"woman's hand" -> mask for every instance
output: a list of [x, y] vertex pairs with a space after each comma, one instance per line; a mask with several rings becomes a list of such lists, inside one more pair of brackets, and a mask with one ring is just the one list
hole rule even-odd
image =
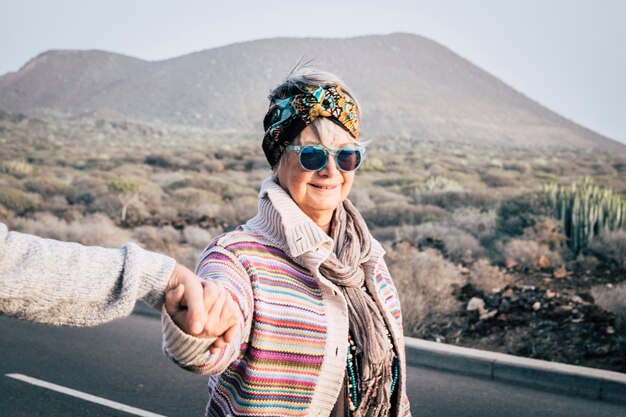
[[[204, 338], [217, 338], [210, 348], [210, 352], [214, 354], [231, 342], [240, 330], [244, 318], [238, 305], [220, 282], [210, 280], [202, 281], [204, 308], [206, 313], [203, 331], [199, 334], [195, 332], [194, 336]], [[165, 304], [166, 310], [180, 329], [191, 334], [187, 328], [189, 311], [186, 304], [184, 283], [166, 292]]]

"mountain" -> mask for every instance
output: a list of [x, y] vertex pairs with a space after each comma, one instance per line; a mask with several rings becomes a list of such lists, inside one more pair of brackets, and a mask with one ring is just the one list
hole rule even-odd
[[625, 146], [576, 124], [547, 109], [438, 43], [417, 35], [396, 33], [388, 35], [366, 36], [344, 39], [298, 38], [276, 38], [239, 43], [198, 52], [167, 60], [151, 62], [103, 51], [50, 51], [37, 56], [18, 71], [0, 76], [0, 109], [28, 114], [70, 117], [99, 114], [113, 114], [144, 122], [199, 126], [215, 130], [237, 130], [261, 133], [263, 116], [267, 108], [267, 94], [298, 62], [308, 60], [340, 75], [352, 89], [363, 107], [363, 136], [388, 135], [415, 139], [523, 146], [553, 146], [626, 150]]

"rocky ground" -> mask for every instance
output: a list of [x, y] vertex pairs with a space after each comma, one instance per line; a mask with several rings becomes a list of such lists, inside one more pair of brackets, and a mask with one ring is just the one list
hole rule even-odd
[[599, 267], [593, 271], [585, 270], [550, 273], [524, 273], [509, 271], [515, 276], [514, 283], [494, 293], [483, 293], [469, 284], [456, 290], [455, 295], [462, 305], [462, 310], [454, 316], [439, 317], [427, 327], [423, 338], [457, 345], [527, 357], [609, 370], [626, 373], [626, 317], [604, 310], [595, 303], [591, 288], [600, 285], [613, 289], [626, 282], [626, 271], [616, 267]]

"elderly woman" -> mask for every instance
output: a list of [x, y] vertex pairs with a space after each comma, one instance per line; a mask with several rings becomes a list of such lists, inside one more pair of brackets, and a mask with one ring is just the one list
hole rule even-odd
[[275, 174], [263, 182], [260, 192], [258, 214], [236, 230], [217, 237], [204, 252], [197, 267], [197, 273], [206, 280], [219, 283], [234, 300], [243, 317], [238, 337], [229, 343], [221, 341], [209, 349], [213, 340], [195, 338], [180, 332], [169, 314], [163, 310], [164, 348], [169, 357], [182, 367], [193, 372], [210, 375], [207, 416], [410, 416], [405, 389], [405, 357], [399, 299], [383, 258], [384, 250], [369, 232], [363, 218], [347, 198], [364, 154], [363, 144], [359, 140], [359, 109], [355, 99], [334, 75], [312, 70], [298, 70], [271, 92], [269, 109], [264, 121], [265, 133], [262, 148]]

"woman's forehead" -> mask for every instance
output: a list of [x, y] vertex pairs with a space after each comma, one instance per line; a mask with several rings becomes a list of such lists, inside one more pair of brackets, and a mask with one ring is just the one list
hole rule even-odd
[[315, 129], [311, 126], [307, 126], [299, 135], [296, 141], [297, 145], [315, 145], [320, 144], [330, 148], [337, 148], [345, 146], [352, 146], [357, 142], [349, 133], [342, 128], [336, 129], [323, 129], [322, 131]]

